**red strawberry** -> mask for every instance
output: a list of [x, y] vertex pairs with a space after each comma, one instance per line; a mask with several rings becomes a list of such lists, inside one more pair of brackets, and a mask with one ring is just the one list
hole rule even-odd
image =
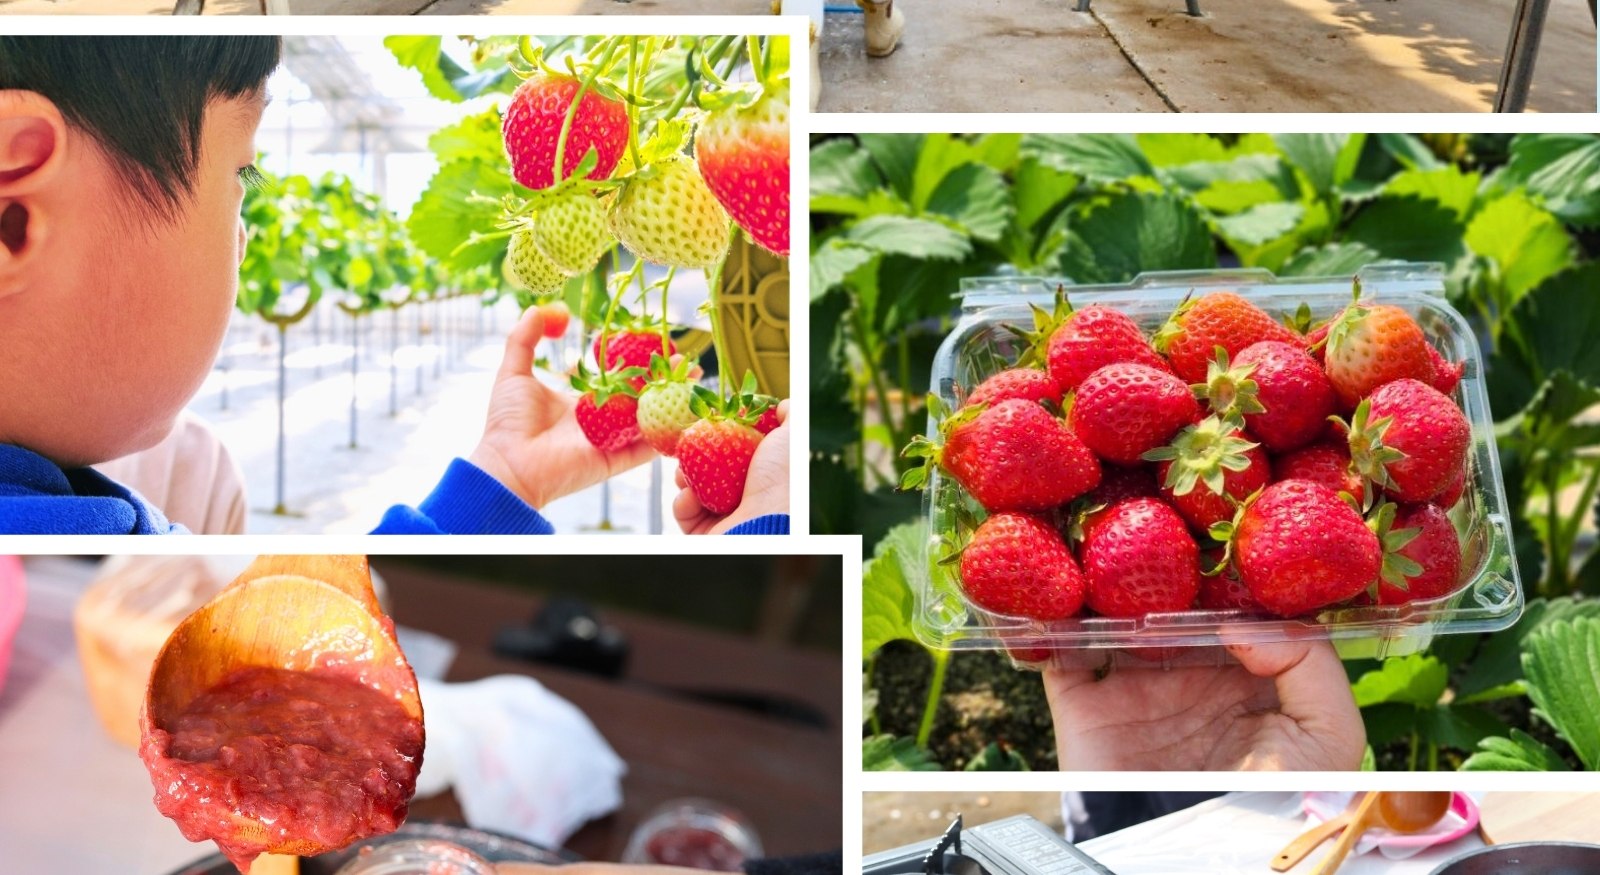
[[[1326, 431], [1328, 417], [1335, 412], [1336, 395], [1321, 368], [1298, 344], [1267, 341], [1248, 346], [1235, 357], [1232, 370], [1228, 370], [1225, 358], [1213, 364], [1208, 376], [1207, 394], [1215, 411], [1226, 414], [1232, 397], [1232, 410], [1242, 415], [1249, 431], [1272, 452], [1285, 452], [1313, 442]], [[1228, 392], [1235, 387], [1254, 391]]]
[[1187, 383], [1203, 382], [1216, 349], [1219, 345], [1231, 356], [1235, 356], [1246, 347], [1261, 341], [1302, 342], [1299, 336], [1237, 293], [1220, 291], [1189, 299], [1182, 303], [1155, 336], [1155, 348], [1166, 356], [1174, 372]]
[[591, 391], [580, 396], [575, 409], [575, 418], [588, 441], [602, 452], [611, 453], [622, 450], [640, 439], [641, 435], [637, 422], [637, 398], [621, 392], [604, 395]]
[[1188, 385], [1173, 374], [1143, 365], [1120, 363], [1100, 368], [1087, 378], [1078, 389], [1072, 411], [1072, 419], [1080, 439], [1104, 460], [1121, 465], [1137, 465], [1145, 453], [1166, 443], [1178, 430], [1200, 418], [1200, 410]]
[[1208, 569], [1214, 568], [1219, 563], [1227, 562], [1219, 572], [1202, 576], [1198, 602], [1201, 608], [1214, 611], [1242, 611], [1252, 613], [1266, 613], [1264, 609], [1239, 577], [1237, 570], [1227, 559], [1224, 549], [1215, 547], [1202, 551], [1202, 567]]
[[1400, 506], [1396, 512], [1395, 505], [1385, 503], [1379, 512], [1379, 535], [1383, 540], [1386, 552], [1378, 595], [1380, 604], [1398, 604], [1441, 597], [1454, 591], [1460, 581], [1461, 548], [1456, 529], [1443, 509], [1430, 503]]
[[555, 339], [563, 336], [569, 324], [571, 315], [570, 309], [565, 302], [558, 300], [538, 306], [543, 319], [543, 336], [550, 339]]
[[733, 221], [761, 246], [785, 258], [790, 254], [790, 152], [788, 87], [785, 83], [779, 90], [764, 90], [752, 103], [735, 102], [711, 111], [698, 129], [695, 138], [695, 153], [702, 178]]
[[[535, 190], [551, 187], [556, 181], [553, 172], [560, 135], [568, 112], [582, 83], [577, 78], [561, 74], [537, 73], [517, 87], [507, 107], [502, 125], [502, 133], [516, 182]], [[627, 145], [630, 131], [625, 102], [598, 93], [591, 87], [578, 102], [562, 158], [562, 179], [570, 175], [591, 148], [597, 151], [598, 165], [587, 177], [596, 180], [607, 179], [614, 170]]]
[[1010, 328], [1028, 344], [1018, 365], [1046, 368], [1058, 387], [1057, 396], [1074, 390], [1092, 373], [1105, 365], [1117, 363], [1141, 364], [1160, 370], [1170, 370], [1163, 358], [1155, 353], [1135, 322], [1122, 312], [1104, 305], [1092, 305], [1075, 311], [1063, 291], [1058, 293], [1053, 311], [1048, 312], [1037, 306], [1033, 307], [1033, 330]]
[[736, 509], [742, 501], [750, 464], [762, 437], [753, 427], [714, 412], [709, 416], [696, 422], [683, 431], [676, 447], [680, 468], [691, 489], [702, 505], [713, 514], [726, 515]]
[[1100, 484], [1081, 498], [1086, 508], [1105, 507], [1127, 499], [1143, 497], [1156, 498], [1160, 495], [1152, 466], [1141, 465], [1132, 467], [1110, 466], [1103, 468]]
[[1020, 399], [1037, 403], [1046, 400], [1059, 404], [1062, 394], [1048, 372], [1034, 368], [1012, 368], [992, 374], [976, 387], [963, 403], [962, 407], [980, 404], [993, 404], [1003, 400]]
[[1357, 303], [1349, 306], [1330, 326], [1324, 357], [1326, 373], [1344, 408], [1348, 410], [1384, 383], [1407, 378], [1431, 384], [1434, 378], [1433, 357], [1437, 355], [1428, 344], [1420, 326], [1405, 310], [1393, 305], [1366, 305]]
[[1382, 385], [1358, 406], [1349, 426], [1348, 438], [1352, 459], [1358, 472], [1383, 488], [1388, 495], [1402, 502], [1424, 502], [1441, 495], [1463, 471], [1471, 443], [1471, 428], [1461, 410], [1447, 397], [1428, 384], [1411, 379], [1402, 379]]
[[1446, 510], [1453, 508], [1461, 499], [1464, 495], [1468, 478], [1468, 468], [1465, 465], [1435, 499], [1433, 503]]
[[1266, 452], [1248, 438], [1229, 421], [1213, 416], [1182, 430], [1170, 445], [1148, 452], [1144, 458], [1158, 462], [1157, 473], [1162, 495], [1197, 530], [1204, 532], [1217, 523], [1233, 519], [1239, 504], [1269, 483], [1271, 478], [1270, 463]]
[[[1066, 503], [1099, 484], [1100, 464], [1065, 422], [1035, 402], [1010, 400], [982, 408], [967, 408], [942, 420], [941, 429], [945, 443], [941, 448], [920, 437], [906, 449], [906, 456], [921, 456], [942, 467], [988, 511], [1046, 511]], [[918, 488], [926, 481], [927, 466], [909, 469], [902, 479], [902, 488]], [[929, 400], [930, 411], [937, 419], [943, 412], [943, 404], [935, 397]]]
[[1451, 394], [1459, 383], [1464, 374], [1465, 362], [1450, 363], [1430, 344], [1427, 349], [1434, 374], [1431, 385], [1441, 393], [1447, 395]]
[[1350, 493], [1358, 505], [1362, 503], [1365, 495], [1364, 481], [1352, 468], [1348, 446], [1344, 443], [1324, 440], [1274, 458], [1272, 464], [1274, 481], [1298, 479], [1311, 481], [1336, 492]]
[[1356, 510], [1329, 489], [1306, 480], [1287, 480], [1271, 485], [1242, 512], [1231, 533], [1235, 567], [1255, 598], [1270, 612], [1287, 617], [1301, 615], [1350, 598], [1366, 589], [1378, 576], [1383, 557], [1379, 541]]
[[[778, 407], [781, 400], [768, 396], [761, 396], [767, 401], [767, 405], [761, 412], [753, 425], [757, 432], [764, 436], [772, 432], [781, 424], [778, 414]], [[741, 409], [741, 414], [745, 413], [745, 410]]]
[[1108, 617], [1141, 617], [1149, 613], [1179, 611], [1192, 607], [1200, 590], [1199, 550], [1178, 513], [1157, 499], [1142, 498], [1122, 501], [1085, 519], [1079, 555], [1088, 584], [1087, 604], [1095, 612]]
[[[607, 361], [603, 365], [606, 369], [635, 368], [649, 369], [652, 357], [663, 353], [662, 333], [635, 329], [626, 329], [611, 332], [603, 337]], [[600, 362], [602, 342], [602, 337], [596, 337], [592, 349], [596, 362]], [[642, 388], [647, 378], [641, 374], [630, 381], [635, 390]], [[666, 356], [670, 357], [677, 351], [670, 338], [666, 342]]]
[[1328, 322], [1313, 329], [1304, 335], [1302, 346], [1320, 366], [1325, 364], [1325, 350], [1327, 337], [1332, 323]]
[[1030, 514], [1004, 512], [991, 515], [979, 526], [960, 556], [961, 585], [972, 602], [988, 612], [1048, 621], [1066, 618], [1079, 613], [1085, 598], [1085, 578], [1058, 532], [1049, 524]]

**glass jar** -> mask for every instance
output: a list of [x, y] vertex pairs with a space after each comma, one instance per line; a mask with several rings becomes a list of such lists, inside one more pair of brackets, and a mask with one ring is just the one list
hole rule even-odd
[[736, 810], [705, 799], [686, 798], [670, 801], [659, 806], [633, 833], [620, 862], [627, 863], [666, 865], [713, 871], [741, 871], [744, 860], [760, 857], [762, 853], [760, 840], [752, 826]]
[[496, 870], [493, 864], [463, 847], [449, 842], [431, 839], [398, 841], [365, 848], [353, 859], [340, 868], [335, 875], [495, 875]]

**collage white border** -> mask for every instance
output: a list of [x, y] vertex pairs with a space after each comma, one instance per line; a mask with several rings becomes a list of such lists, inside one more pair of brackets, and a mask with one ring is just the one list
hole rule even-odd
[[797, 438], [791, 445], [791, 513], [795, 535], [730, 538], [568, 535], [546, 537], [456, 536], [436, 538], [353, 535], [258, 535], [163, 538], [56, 536], [0, 536], [0, 554], [254, 554], [258, 553], [487, 554], [831, 554], [843, 556], [845, 584], [841, 686], [843, 694], [841, 811], [846, 872], [860, 864], [862, 792], [961, 790], [1058, 792], [1062, 790], [1292, 790], [1439, 789], [1581, 791], [1600, 790], [1600, 780], [1587, 773], [1176, 773], [1154, 772], [1058, 773], [862, 773], [855, 757], [862, 720], [860, 609], [861, 540], [853, 536], [805, 536], [809, 519], [809, 411], [805, 375], [810, 373], [809, 308], [809, 225], [797, 208], [808, 200], [810, 134], [843, 132], [1130, 132], [1266, 131], [1578, 132], [1596, 129], [1595, 114], [1392, 113], [1188, 114], [1152, 113], [1058, 114], [808, 113], [807, 20], [797, 16], [716, 16], [663, 14], [636, 16], [299, 16], [281, 17], [3, 16], [0, 21], [10, 33], [36, 35], [284, 34], [325, 35], [580, 33], [735, 33], [786, 34], [793, 40], [791, 200], [796, 210], [791, 265], [791, 369], [795, 375], [791, 417]]

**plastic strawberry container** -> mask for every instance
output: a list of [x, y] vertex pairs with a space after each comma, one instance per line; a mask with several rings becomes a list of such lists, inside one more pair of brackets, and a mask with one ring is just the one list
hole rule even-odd
[[[1211, 665], [1229, 662], [1223, 643], [1261, 644], [1320, 638], [1330, 639], [1343, 659], [1382, 658], [1420, 652], [1438, 635], [1497, 631], [1511, 626], [1522, 613], [1524, 597], [1515, 560], [1485, 383], [1482, 351], [1467, 321], [1446, 302], [1442, 267], [1434, 264], [1390, 263], [1361, 270], [1362, 299], [1401, 306], [1417, 319], [1432, 344], [1449, 360], [1466, 362], [1465, 374], [1453, 396], [1473, 427], [1467, 490], [1450, 514], [1463, 545], [1462, 584], [1450, 595], [1393, 606], [1328, 607], [1313, 616], [1282, 620], [1236, 611], [1193, 610], [1150, 614], [1137, 619], [1084, 616], [1049, 622], [992, 613], [974, 606], [962, 592], [958, 563], [940, 564], [941, 540], [954, 529], [958, 509], [981, 510], [959, 485], [939, 470], [930, 477], [924, 499], [927, 525], [926, 552], [911, 583], [914, 596], [913, 631], [924, 644], [939, 649], [1006, 650], [1018, 667], [1140, 665]], [[1161, 324], [1186, 295], [1233, 289], [1278, 318], [1292, 314], [1304, 302], [1318, 321], [1334, 316], [1351, 301], [1352, 277], [1278, 278], [1261, 269], [1145, 273], [1126, 285], [1077, 286], [1062, 280], [1014, 277], [968, 279], [963, 282], [961, 317], [933, 362], [931, 390], [954, 409], [973, 386], [1018, 359], [1022, 343], [1005, 325], [1031, 326], [1031, 304], [1050, 310], [1058, 288], [1065, 287], [1075, 308], [1097, 302], [1123, 310], [1149, 334]], [[937, 437], [937, 425], [929, 420], [928, 436]]]

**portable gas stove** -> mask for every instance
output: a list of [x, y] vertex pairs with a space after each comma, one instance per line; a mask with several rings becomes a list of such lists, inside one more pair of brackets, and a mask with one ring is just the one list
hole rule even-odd
[[944, 833], [930, 844], [920, 843], [864, 857], [862, 875], [1116, 875], [1039, 821], [1027, 815], [1019, 815], [980, 825], [964, 831], [962, 818], [959, 814]]

